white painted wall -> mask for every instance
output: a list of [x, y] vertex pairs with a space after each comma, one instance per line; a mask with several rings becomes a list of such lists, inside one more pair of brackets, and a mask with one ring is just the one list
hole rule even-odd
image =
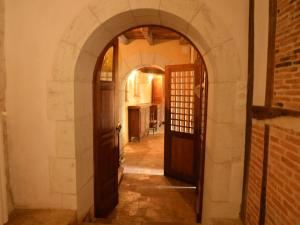
[[254, 53], [254, 80], [253, 101], [253, 105], [257, 105], [262, 106], [265, 104], [266, 78], [267, 70], [267, 55], [268, 45], [269, 13], [269, 1], [255, 0], [255, 10], [254, 33], [254, 46], [255, 44]]
[[19, 0], [15, 1], [5, 0], [6, 8], [5, 45], [7, 69], [7, 111], [9, 139], [9, 153], [10, 173], [13, 195], [16, 207], [29, 208], [46, 208], [50, 207], [61, 208], [76, 208], [75, 195], [56, 193], [51, 186], [49, 169], [51, 157], [56, 154], [55, 145], [55, 124], [47, 119], [47, 81], [51, 74], [54, 60], [54, 56], [57, 50], [57, 46], [66, 27], [79, 12], [88, 1], [80, 0], [67, 0], [41, 1], [31, 0], [25, 1]]

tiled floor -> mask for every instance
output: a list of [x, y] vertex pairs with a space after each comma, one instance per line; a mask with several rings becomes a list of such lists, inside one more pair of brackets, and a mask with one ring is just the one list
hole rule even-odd
[[125, 146], [124, 151], [124, 157], [125, 161], [123, 167], [124, 165], [124, 173], [146, 174], [159, 175], [163, 175], [164, 148], [164, 141], [163, 126], [161, 126], [155, 134], [150, 133], [149, 135], [141, 139], [140, 142], [134, 141], [136, 142], [130, 142]]
[[119, 191], [120, 194], [119, 199], [119, 204], [111, 214], [106, 219], [98, 219], [97, 222], [117, 224], [144, 225], [167, 223], [172, 224], [180, 224], [184, 223], [189, 224], [194, 224], [195, 220], [194, 205], [195, 207], [195, 189], [186, 184], [163, 176], [134, 174], [125, 174], [121, 183]]
[[178, 224], [186, 223], [190, 224], [195, 222], [195, 188], [187, 184], [163, 176], [164, 146], [164, 129], [162, 125], [155, 134], [150, 133], [149, 135], [141, 139], [140, 142], [131, 142], [127, 144], [124, 150], [124, 156], [125, 160], [124, 167], [124, 176], [119, 188], [119, 204], [111, 214], [107, 218], [98, 220], [97, 222], [117, 224], [144, 225], [159, 224], [163, 223]]

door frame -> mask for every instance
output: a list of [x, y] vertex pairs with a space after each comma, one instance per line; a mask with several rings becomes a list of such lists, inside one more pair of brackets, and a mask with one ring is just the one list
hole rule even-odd
[[[118, 56], [119, 52], [118, 45], [118, 40], [115, 38], [106, 45], [97, 59], [93, 74], [93, 79], [92, 84], [93, 92], [92, 96], [93, 106], [93, 154], [94, 182], [94, 215], [95, 215], [99, 214], [97, 212], [98, 208], [102, 208], [99, 206], [103, 203], [98, 201], [99, 198], [97, 197], [101, 190], [101, 186], [99, 185], [98, 176], [101, 172], [99, 166], [100, 166], [96, 157], [98, 153], [96, 149], [98, 141], [97, 137], [98, 137], [97, 129], [95, 129], [98, 121], [97, 118], [99, 118], [96, 114], [96, 98], [98, 71], [101, 69], [103, 60], [105, 55], [107, 51], [110, 47], [114, 46], [113, 56], [113, 60], [115, 60], [113, 66], [113, 75], [114, 73], [113, 80], [115, 83], [116, 79], [116, 76], [115, 76], [118, 71]], [[116, 92], [114, 90], [114, 98], [115, 103], [116, 101]], [[115, 111], [114, 119], [116, 123], [116, 109]], [[119, 159], [119, 148], [118, 150], [118, 161]], [[114, 83], [114, 89], [115, 90], [116, 85]], [[119, 161], [118, 164], [119, 166]]]
[[[194, 43], [184, 34], [179, 32], [172, 28], [165, 26], [153, 24], [145, 24], [143, 25], [139, 25], [125, 30], [116, 35], [114, 39], [107, 44], [100, 54], [97, 60], [94, 71], [92, 85], [93, 83], [93, 141], [94, 145], [93, 150], [94, 157], [95, 155], [95, 139], [96, 141], [95, 135], [96, 133], [94, 128], [96, 115], [95, 114], [95, 84], [98, 70], [101, 65], [103, 57], [107, 51], [114, 41], [118, 42], [118, 37], [125, 32], [133, 29], [142, 27], [147, 26], [159, 27], [168, 29], [180, 35], [188, 40], [190, 44], [196, 51], [197, 55], [203, 63], [206, 73], [206, 78], [207, 78], [206, 82], [207, 86], [209, 78], [207, 67], [204, 59], [200, 52]], [[204, 142], [203, 150], [202, 154], [198, 155], [199, 159], [198, 160], [200, 167], [198, 165], [199, 173], [203, 176], [198, 185], [196, 184], [197, 191], [198, 195], [197, 198], [201, 199], [200, 216], [197, 216], [197, 222], [201, 222], [203, 202], [203, 198], [204, 190], [203, 191], [204, 184], [204, 180], [205, 168], [204, 163], [200, 164], [199, 162], [205, 162], [205, 140]], [[97, 166], [97, 162], [95, 162], [95, 156], [94, 159], [94, 211], [96, 211], [96, 201], [95, 194], [97, 190], [96, 183], [96, 173], [99, 171], [96, 171]], [[117, 74], [118, 72], [118, 57], [119, 51], [118, 46], [114, 52], [114, 56], [116, 60], [116, 65], [114, 68], [114, 73]], [[205, 107], [206, 105], [205, 116], [205, 134], [207, 129], [206, 127], [207, 121], [208, 89], [208, 85], [205, 91], [206, 93], [206, 100]], [[165, 105], [165, 114], [166, 112], [166, 103]], [[164, 140], [164, 149], [166, 144]], [[166, 155], [164, 151], [164, 159]], [[165, 131], [164, 133], [164, 139], [165, 137]], [[116, 97], [115, 100], [116, 102]], [[166, 121], [166, 116], [165, 119]], [[165, 163], [165, 158], [164, 161]]]

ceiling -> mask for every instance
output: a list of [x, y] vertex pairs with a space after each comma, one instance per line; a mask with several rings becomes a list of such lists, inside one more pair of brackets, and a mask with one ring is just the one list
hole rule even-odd
[[178, 33], [168, 29], [156, 26], [148, 26], [146, 27], [142, 27], [133, 29], [125, 32], [121, 35], [119, 36], [119, 40], [124, 44], [128, 44], [132, 41], [139, 39], [143, 39], [147, 40], [150, 45], [153, 45], [162, 42], [174, 40], [178, 40], [180, 44], [184, 45], [185, 44], [189, 44], [189, 41], [182, 36]]

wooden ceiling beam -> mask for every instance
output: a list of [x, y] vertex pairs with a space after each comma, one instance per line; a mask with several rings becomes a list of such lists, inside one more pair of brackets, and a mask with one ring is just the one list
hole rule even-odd
[[183, 37], [180, 37], [179, 41], [180, 45], [185, 45], [190, 44], [188, 40]]
[[141, 32], [146, 40], [148, 41], [149, 45], [154, 45], [154, 39], [153, 34], [150, 29], [149, 27], [143, 27], [142, 29], [141, 27]]
[[129, 44], [130, 41], [129, 40], [125, 34], [121, 34], [119, 37], [119, 41], [123, 44], [125, 45]]
[[141, 71], [143, 73], [159, 74], [164, 74], [164, 71], [161, 69], [154, 67], [143, 67], [138, 70]]

